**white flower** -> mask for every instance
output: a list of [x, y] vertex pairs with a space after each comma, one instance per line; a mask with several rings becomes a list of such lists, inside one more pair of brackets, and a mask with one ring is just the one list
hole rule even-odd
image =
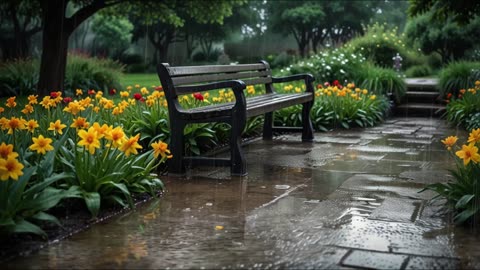
[[345, 74], [345, 71], [342, 69], [338, 70], [341, 72], [339, 73]]
[[331, 70], [331, 67], [330, 66], [326, 66], [326, 69]]

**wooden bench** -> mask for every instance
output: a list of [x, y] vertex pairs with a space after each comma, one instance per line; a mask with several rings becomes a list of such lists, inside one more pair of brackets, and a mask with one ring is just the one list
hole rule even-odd
[[[263, 139], [272, 139], [273, 133], [273, 111], [294, 105], [302, 104], [302, 141], [313, 141], [313, 130], [310, 117], [310, 113], [314, 100], [313, 76], [309, 74], [301, 74], [277, 78], [273, 77], [268, 63], [262, 60], [260, 63], [250, 64], [227, 65], [185, 66], [172, 67], [167, 64], [160, 64], [157, 70], [167, 100], [170, 122], [171, 139], [169, 147], [174, 157], [168, 161], [168, 170], [170, 174], [185, 174], [185, 161], [190, 160], [192, 165], [230, 166], [232, 175], [243, 176], [247, 174], [246, 161], [241, 148], [241, 136], [246, 124], [247, 118], [264, 114]], [[184, 157], [184, 127], [190, 123], [204, 123], [206, 122], [224, 122], [231, 125], [230, 148], [231, 153], [230, 158]], [[191, 109], [182, 108], [178, 96], [187, 94], [225, 88], [231, 88], [235, 96], [235, 102], [210, 105]], [[288, 94], [280, 94], [275, 91], [274, 84], [294, 81], [303, 80], [306, 86], [305, 92]], [[266, 93], [257, 96], [246, 98], [244, 92], [247, 85], [258, 85], [264, 84]]]

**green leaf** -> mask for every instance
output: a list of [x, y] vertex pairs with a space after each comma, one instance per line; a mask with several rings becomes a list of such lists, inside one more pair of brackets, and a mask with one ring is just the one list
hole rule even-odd
[[37, 219], [38, 220], [50, 222], [55, 224], [61, 227], [61, 225], [59, 221], [55, 216], [48, 214], [44, 212], [39, 212], [32, 216], [33, 219]]
[[477, 210], [471, 209], [465, 209], [465, 210], [461, 212], [454, 217], [454, 221], [458, 224], [460, 224], [466, 221], [471, 217], [477, 212]]
[[455, 206], [455, 209], [459, 209], [466, 208], [466, 207], [469, 203], [475, 196], [476, 195], [470, 194], [466, 194], [468, 195], [463, 195], [457, 202]]
[[47, 236], [45, 232], [39, 227], [38, 226], [23, 219], [17, 220], [13, 228], [12, 232], [17, 233], [31, 233], [42, 236], [42, 237], [46, 238]]
[[0, 219], [0, 227], [5, 226], [10, 226], [15, 225], [15, 223], [13, 219], [9, 217], [10, 218], [4, 218]]
[[85, 201], [86, 205], [88, 209], [92, 215], [92, 217], [96, 217], [97, 216], [100, 209], [101, 202], [101, 198], [99, 193], [97, 192], [87, 192], [89, 193], [84, 193], [83, 197]]

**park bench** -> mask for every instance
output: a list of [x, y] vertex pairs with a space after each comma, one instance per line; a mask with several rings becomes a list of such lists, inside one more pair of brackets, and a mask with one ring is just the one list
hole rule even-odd
[[[302, 104], [302, 127], [297, 129], [302, 130], [302, 141], [313, 141], [313, 130], [310, 117], [310, 113], [314, 100], [313, 76], [309, 74], [301, 74], [277, 78], [273, 77], [268, 62], [262, 61], [260, 63], [231, 65], [182, 66], [172, 67], [167, 64], [158, 65], [158, 74], [167, 99], [171, 133], [169, 146], [173, 156], [168, 163], [169, 174], [185, 174], [185, 161], [190, 161], [192, 165], [215, 166], [230, 166], [232, 175], [243, 176], [247, 174], [245, 158], [241, 148], [241, 136], [246, 124], [247, 118], [264, 114], [263, 139], [272, 139], [273, 133], [277, 128], [273, 126], [273, 112], [282, 108]], [[194, 123], [205, 123], [207, 122], [224, 122], [231, 125], [230, 146], [230, 158], [202, 157], [184, 157], [184, 129], [187, 124]], [[232, 89], [236, 101], [227, 103], [209, 105], [190, 109], [182, 107], [179, 101], [179, 96], [199, 92], [208, 91], [218, 89]], [[296, 81], [303, 80], [306, 87], [304, 92], [283, 94], [275, 91], [274, 84]], [[265, 84], [265, 94], [246, 98], [244, 91], [248, 85], [258, 85]]]

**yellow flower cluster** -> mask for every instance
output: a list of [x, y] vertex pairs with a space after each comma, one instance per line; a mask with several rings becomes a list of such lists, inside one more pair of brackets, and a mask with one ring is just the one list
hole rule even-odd
[[315, 93], [317, 97], [325, 96], [332, 97], [330, 96], [339, 97], [348, 97], [352, 99], [357, 101], [362, 100], [368, 97], [371, 101], [376, 99], [376, 95], [369, 94], [369, 90], [365, 89], [356, 88], [354, 83], [348, 83], [346, 87], [338, 88], [340, 87], [334, 86], [329, 86], [325, 88], [321, 88], [316, 91]]
[[[471, 162], [476, 164], [480, 162], [480, 156], [478, 146], [480, 143], [480, 127], [471, 131], [468, 138], [467, 143], [461, 146], [461, 149], [455, 152], [456, 156], [463, 160], [465, 167]], [[452, 150], [453, 145], [454, 147], [459, 137], [455, 136], [450, 136], [441, 141], [446, 146], [448, 150]]]
[[9, 179], [18, 180], [19, 176], [23, 175], [22, 169], [24, 168], [24, 165], [20, 163], [17, 159], [19, 153], [13, 152], [13, 144], [6, 144], [2, 142], [0, 145], [0, 180], [5, 181]]

